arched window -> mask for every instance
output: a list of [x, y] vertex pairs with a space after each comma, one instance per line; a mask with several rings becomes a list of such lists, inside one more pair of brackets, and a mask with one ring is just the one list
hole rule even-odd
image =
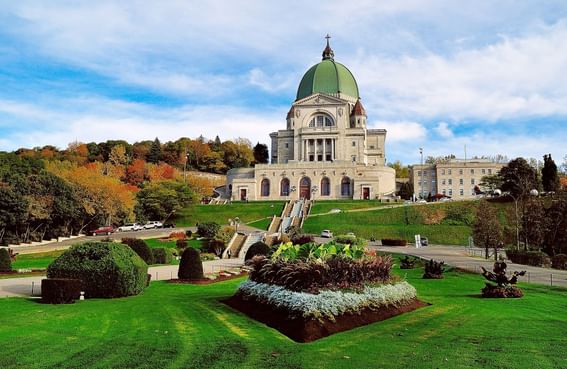
[[309, 123], [309, 127], [329, 127], [334, 126], [334, 123], [331, 117], [322, 114], [318, 114], [313, 117]]
[[261, 183], [261, 196], [266, 197], [270, 195], [270, 181], [267, 179], [263, 179]]
[[330, 194], [330, 181], [327, 177], [323, 177], [321, 181], [321, 187], [320, 185], [321, 191], [321, 196], [329, 196]]
[[283, 196], [288, 196], [289, 194], [290, 186], [290, 182], [288, 178], [283, 178], [280, 184], [280, 195]]
[[344, 196], [351, 196], [351, 181], [349, 177], [343, 177], [342, 181], [341, 182], [341, 195]]

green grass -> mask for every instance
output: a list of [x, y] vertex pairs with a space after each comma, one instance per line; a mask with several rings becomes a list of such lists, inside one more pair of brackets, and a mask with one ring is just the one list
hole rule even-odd
[[17, 256], [16, 261], [12, 265], [12, 269], [46, 269], [49, 264], [57, 257], [61, 255], [65, 250], [58, 250], [54, 251], [40, 253], [28, 254], [22, 254]]
[[200, 222], [216, 222], [220, 224], [227, 224], [229, 219], [239, 217], [241, 223], [246, 223], [261, 220], [274, 215], [280, 216], [285, 202], [281, 201], [259, 201], [257, 202], [235, 202], [225, 205], [193, 205], [180, 211], [175, 220], [176, 224], [183, 227], [194, 226]]
[[0, 367], [5, 368], [202, 368], [438, 368], [508, 368], [513, 369], [566, 368], [567, 352], [561, 348], [567, 346], [567, 315], [565, 311], [565, 289], [523, 285], [526, 296], [522, 299], [481, 299], [478, 294], [484, 283], [481, 276], [454, 272], [447, 273], [445, 280], [421, 280], [422, 270], [397, 271], [417, 288], [420, 298], [433, 305], [388, 320], [338, 334], [307, 344], [295, 343], [276, 331], [233, 310], [219, 302], [235, 293], [239, 279], [206, 286], [176, 285], [156, 281], [140, 296], [109, 300], [95, 299], [68, 305], [43, 305], [29, 299], [15, 298], [0, 300], [1, 348]]
[[271, 222], [272, 218], [273, 217], [268, 217], [270, 218], [265, 218], [260, 220], [248, 223], [248, 225], [259, 229], [266, 230], [267, 230]]
[[317, 200], [313, 206], [311, 210], [311, 214], [323, 214], [328, 212], [333, 209], [339, 209], [343, 211], [372, 208], [390, 205], [394, 205], [396, 203], [385, 203], [378, 200], [368, 200], [364, 201], [358, 200]]
[[[147, 243], [150, 248], [176, 248], [176, 241], [163, 241], [159, 239], [145, 239], [144, 241]], [[194, 248], [199, 249], [206, 245], [206, 240], [203, 239], [199, 240], [195, 239], [192, 239], [188, 240], [188, 245]]]

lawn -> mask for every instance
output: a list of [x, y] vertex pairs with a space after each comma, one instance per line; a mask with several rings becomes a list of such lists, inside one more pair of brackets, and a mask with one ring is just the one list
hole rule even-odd
[[322, 214], [327, 213], [333, 209], [339, 209], [343, 211], [372, 208], [390, 205], [394, 205], [396, 203], [389, 203], [381, 202], [378, 200], [368, 200], [364, 201], [358, 200], [316, 200], [311, 210], [310, 214]]
[[451, 216], [456, 218], [463, 217], [471, 223], [473, 211], [472, 207], [476, 204], [470, 202], [460, 203], [455, 202], [450, 204], [416, 205], [356, 212], [346, 212], [309, 217], [305, 221], [303, 228], [306, 233], [318, 234], [325, 229], [330, 229], [335, 235], [353, 232], [357, 235], [368, 239], [372, 237], [377, 239], [388, 238], [401, 238], [411, 241], [416, 233], [429, 238], [430, 243], [464, 245], [468, 244], [468, 238], [471, 234], [471, 226], [458, 221], [438, 221], [443, 217]]
[[[159, 239], [145, 239], [146, 244], [151, 248], [176, 248], [176, 241], [163, 241]], [[199, 239], [192, 239], [188, 240], [188, 245], [194, 248], [199, 249], [206, 245], [206, 240], [202, 239], [198, 240]]]
[[264, 219], [275, 215], [280, 216], [285, 202], [281, 201], [258, 201], [249, 203], [241, 202], [233, 202], [232, 204], [220, 205], [193, 205], [180, 211], [178, 216], [174, 219], [176, 224], [183, 227], [194, 226], [200, 222], [216, 222], [220, 224], [227, 224], [229, 219], [239, 217], [241, 223], [248, 223]]
[[56, 251], [44, 252], [40, 253], [28, 254], [22, 254], [17, 256], [16, 261], [12, 263], [12, 269], [46, 269], [49, 264], [57, 257], [61, 255], [65, 250], [58, 250]]
[[433, 305], [381, 322], [331, 336], [309, 344], [300, 344], [222, 304], [220, 300], [233, 295], [239, 281], [235, 280], [211, 285], [171, 285], [164, 282], [154, 282], [141, 296], [110, 300], [89, 300], [71, 305], [43, 305], [28, 299], [14, 298], [1, 300], [0, 368], [8, 368], [295, 368], [527, 368], [567, 368], [567, 352], [561, 348], [567, 345], [567, 315], [565, 311], [565, 289], [523, 285], [526, 295], [523, 299], [498, 300], [478, 298], [484, 283], [481, 276], [452, 272], [443, 280], [421, 280], [422, 270], [398, 271], [415, 286], [421, 299]]

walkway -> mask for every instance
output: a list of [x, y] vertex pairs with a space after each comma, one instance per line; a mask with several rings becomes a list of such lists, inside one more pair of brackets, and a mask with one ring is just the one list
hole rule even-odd
[[[476, 273], [482, 273], [481, 266], [492, 272], [494, 261], [482, 258], [469, 256], [465, 247], [461, 246], [450, 246], [433, 245], [426, 247], [416, 248], [413, 246], [402, 247], [370, 246], [380, 251], [406, 254], [416, 256], [429, 260], [432, 259], [445, 262], [445, 264]], [[521, 271], [525, 270], [528, 273], [523, 277], [519, 278], [520, 282], [534, 283], [557, 286], [567, 287], [567, 270], [560, 270], [528, 266], [512, 263], [507, 261], [508, 268], [508, 272]]]
[[[14, 278], [0, 279], [0, 297], [28, 297], [41, 295], [41, 281], [46, 276], [33, 276], [35, 277]], [[222, 259], [221, 260], [205, 261], [203, 264], [204, 273], [207, 274], [218, 272], [222, 270], [239, 269], [243, 264], [241, 259]], [[159, 280], [167, 280], [177, 278], [178, 265], [166, 265], [148, 268], [148, 273], [152, 275], [152, 281]]]

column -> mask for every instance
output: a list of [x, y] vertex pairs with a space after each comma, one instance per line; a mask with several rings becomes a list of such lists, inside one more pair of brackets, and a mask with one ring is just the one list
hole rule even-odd
[[306, 154], [307, 156], [306, 151], [307, 153], [306, 146], [306, 140], [304, 139], [302, 139], [302, 160], [305, 161], [306, 159]]
[[336, 150], [335, 139], [332, 139], [331, 143], [332, 157], [333, 160], [336, 160]]
[[326, 146], [327, 140], [325, 137], [323, 140], [323, 161], [326, 161]]

